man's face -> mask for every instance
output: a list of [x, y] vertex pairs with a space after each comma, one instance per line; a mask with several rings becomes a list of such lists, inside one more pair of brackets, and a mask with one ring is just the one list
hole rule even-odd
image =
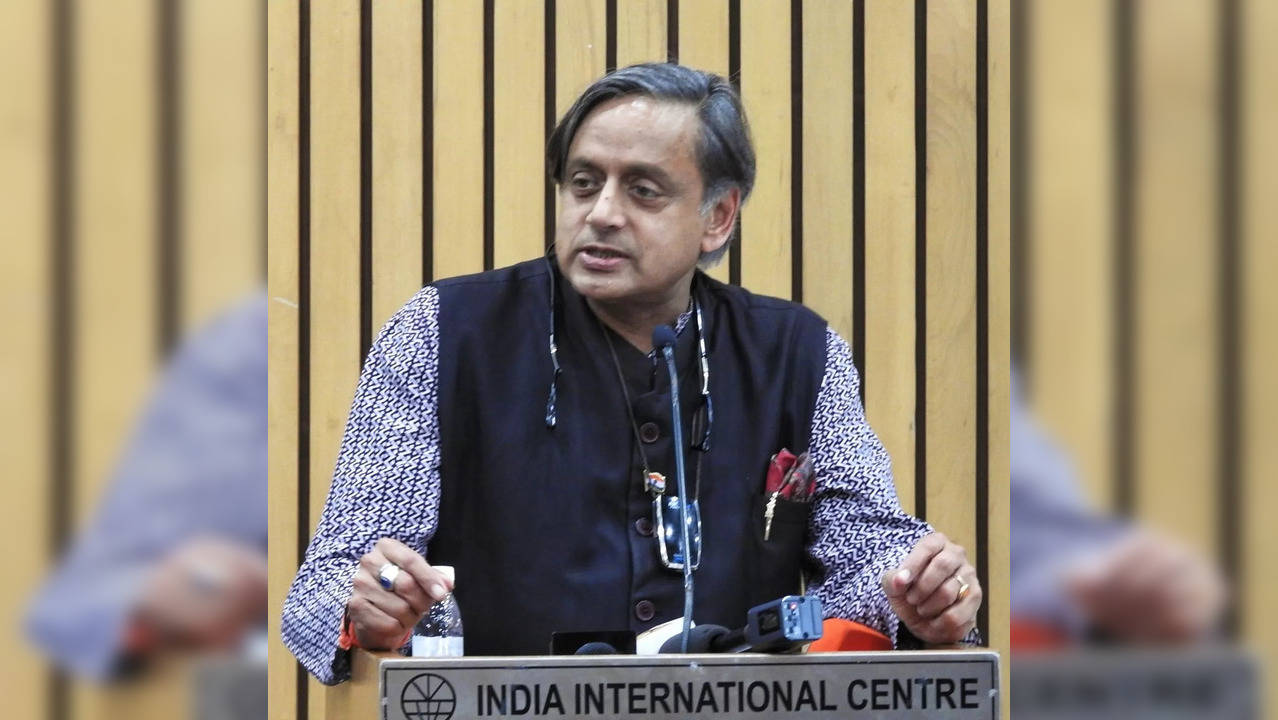
[[561, 208], [556, 235], [556, 250], [561, 270], [580, 294], [599, 303], [632, 303], [637, 306], [667, 304], [684, 293], [700, 254], [714, 250], [727, 241], [735, 211], [735, 192], [732, 201], [718, 203], [707, 214], [700, 213], [703, 185], [694, 150], [700, 124], [693, 105], [655, 100], [645, 96], [629, 96], [610, 100], [597, 106], [579, 127], [570, 146], [560, 189]]

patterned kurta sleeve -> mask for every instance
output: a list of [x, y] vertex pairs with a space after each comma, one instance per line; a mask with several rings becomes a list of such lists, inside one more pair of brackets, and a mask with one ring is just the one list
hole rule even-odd
[[359, 560], [382, 537], [394, 538], [422, 553], [436, 528], [440, 498], [438, 404], [438, 294], [434, 287], [426, 287], [388, 321], [371, 348], [359, 379], [326, 504], [302, 564], [285, 601], [281, 627], [284, 642], [307, 669], [326, 685], [344, 681], [349, 673], [346, 653], [338, 648], [341, 624]]
[[808, 590], [822, 600], [825, 616], [857, 621], [886, 633], [896, 644], [899, 619], [893, 614], [881, 585], [882, 574], [898, 565], [921, 538], [932, 531], [926, 523], [904, 512], [898, 503], [888, 454], [868, 424], [859, 395], [859, 380], [848, 344], [834, 330], [827, 328], [827, 365], [815, 408], [809, 451], [816, 469], [817, 485], [811, 524], [813, 539], [808, 551], [823, 570], [819, 583]]

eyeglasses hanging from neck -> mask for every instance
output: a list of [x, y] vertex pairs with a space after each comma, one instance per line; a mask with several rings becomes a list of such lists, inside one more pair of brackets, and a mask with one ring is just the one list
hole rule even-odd
[[[713, 406], [710, 391], [710, 372], [704, 320], [694, 287], [690, 301], [693, 321], [696, 327], [701, 402], [693, 415], [690, 432], [690, 447], [697, 452], [691, 497], [686, 503], [679, 496], [666, 494], [666, 481], [662, 474], [651, 471], [634, 416], [625, 380], [607, 329], [596, 316], [601, 332], [608, 345], [642, 464], [642, 481], [652, 500], [654, 526], [659, 558], [667, 569], [683, 571], [685, 557], [694, 571], [699, 567], [702, 551], [701, 521], [698, 503], [703, 455], [710, 450], [713, 421]], [[557, 382], [562, 370], [557, 354], [556, 330], [559, 305], [555, 272], [551, 258], [547, 257], [550, 292], [550, 315], [548, 344], [552, 365], [552, 375], [548, 396], [545, 419], [547, 428], [553, 430], [557, 424]], [[679, 526], [687, 523], [690, 548], [685, 551]]]

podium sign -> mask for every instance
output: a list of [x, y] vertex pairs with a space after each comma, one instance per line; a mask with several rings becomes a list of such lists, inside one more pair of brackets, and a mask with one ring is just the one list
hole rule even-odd
[[806, 718], [997, 718], [999, 709], [998, 654], [986, 651], [928, 651], [924, 652], [824, 653], [801, 655], [726, 654], [722, 655], [505, 657], [386, 659], [379, 666], [382, 720], [458, 720], [466, 718], [598, 718], [602, 717], [697, 718], [801, 717]]
[[1180, 649], [1080, 649], [1057, 652], [1018, 653], [1011, 669], [1011, 711], [1018, 720], [1128, 720], [1253, 720], [1262, 716], [1257, 661], [1251, 652], [1233, 647], [1200, 647]]

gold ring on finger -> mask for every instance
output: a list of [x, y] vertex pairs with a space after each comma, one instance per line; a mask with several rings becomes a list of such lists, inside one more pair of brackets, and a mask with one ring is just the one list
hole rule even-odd
[[959, 582], [959, 587], [955, 603], [962, 602], [967, 597], [970, 591], [971, 587], [960, 575], [956, 574], [953, 578]]

